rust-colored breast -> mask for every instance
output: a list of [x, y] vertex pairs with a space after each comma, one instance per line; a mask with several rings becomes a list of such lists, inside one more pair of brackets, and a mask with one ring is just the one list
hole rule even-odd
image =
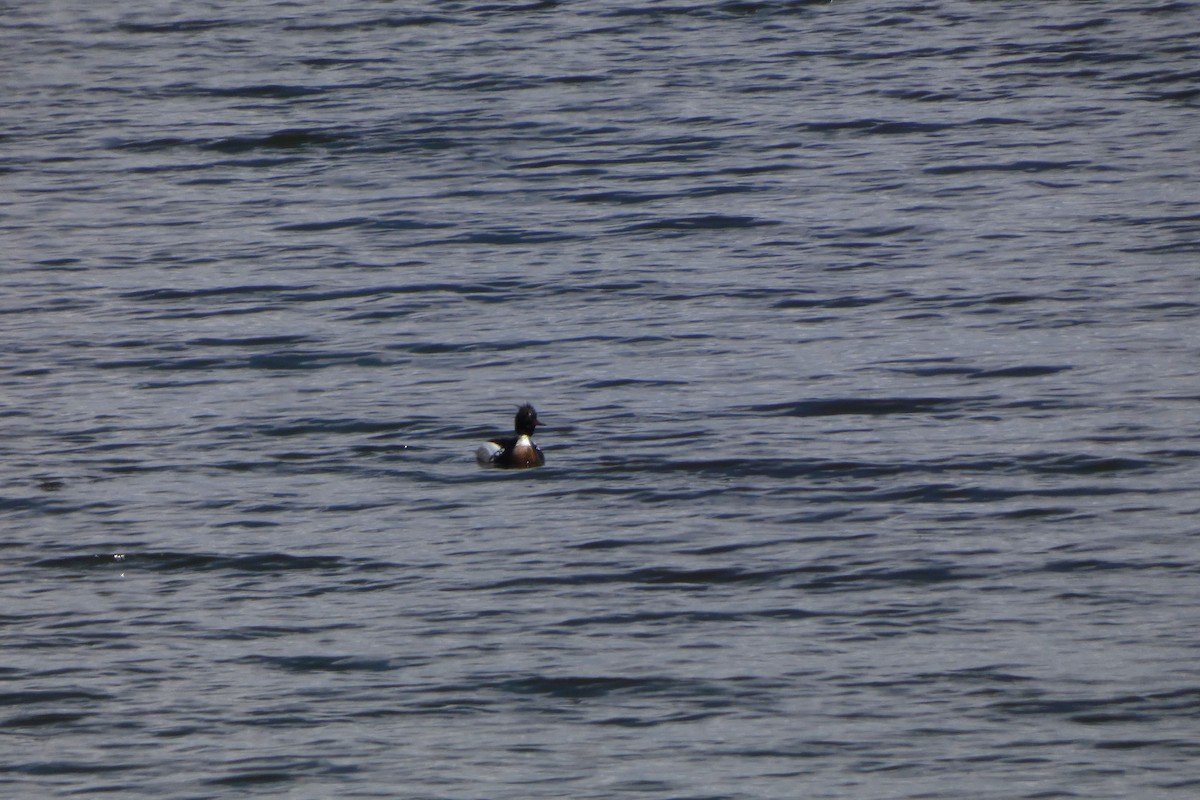
[[516, 468], [530, 468], [544, 465], [544, 457], [534, 446], [519, 446], [512, 449], [511, 462], [511, 467]]

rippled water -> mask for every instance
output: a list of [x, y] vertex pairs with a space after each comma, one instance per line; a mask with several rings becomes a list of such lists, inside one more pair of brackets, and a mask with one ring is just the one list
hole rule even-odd
[[[5, 797], [842, 798], [1192, 798], [1200, 785], [1198, 586], [1200, 299], [1200, 4], [1035, 2], [366, 3], [3, 3], [5, 127], [0, 133], [0, 387], [0, 600], [0, 794]], [[547, 467], [523, 473], [479, 470], [471, 453], [528, 399], [539, 407]]]

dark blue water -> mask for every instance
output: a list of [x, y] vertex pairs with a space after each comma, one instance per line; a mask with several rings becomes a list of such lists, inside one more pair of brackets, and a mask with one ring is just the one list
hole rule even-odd
[[[1200, 189], [1200, 5], [1193, 2], [792, 2], [511, 3], [219, 2], [1, 4], [0, 263], [0, 797], [575, 798], [1191, 798], [1200, 788]], [[539, 407], [546, 468], [516, 473], [478, 469], [471, 452], [526, 400]]]

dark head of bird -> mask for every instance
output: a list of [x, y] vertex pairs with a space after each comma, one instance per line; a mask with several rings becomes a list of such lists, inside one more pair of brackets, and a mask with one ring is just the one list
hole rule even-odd
[[536, 427], [540, 425], [537, 417], [537, 413], [531, 404], [527, 403], [519, 407], [515, 419], [515, 430], [518, 435], [532, 436]]

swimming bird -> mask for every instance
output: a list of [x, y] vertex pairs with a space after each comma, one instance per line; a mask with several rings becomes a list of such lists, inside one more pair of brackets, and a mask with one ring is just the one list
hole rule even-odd
[[537, 426], [541, 424], [538, 420], [536, 411], [531, 404], [526, 403], [519, 407], [515, 417], [514, 435], [498, 437], [485, 443], [476, 450], [476, 459], [480, 465], [503, 468], [530, 468], [543, 466], [545, 462], [544, 455], [531, 438]]

